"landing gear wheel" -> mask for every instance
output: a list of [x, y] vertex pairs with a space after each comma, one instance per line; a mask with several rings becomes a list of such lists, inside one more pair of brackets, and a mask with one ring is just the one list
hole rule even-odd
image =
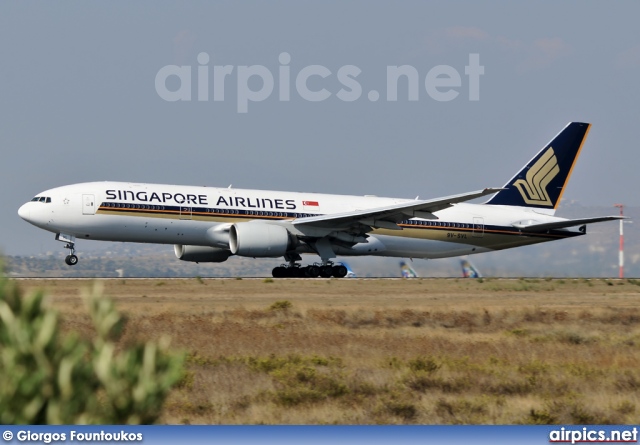
[[314, 265], [311, 265], [307, 267], [307, 269], [306, 276], [310, 278], [317, 278], [320, 274], [320, 269], [318, 266]]
[[342, 278], [346, 276], [348, 272], [346, 267], [343, 265], [337, 265], [332, 267], [332, 275], [337, 278]]
[[320, 268], [320, 276], [324, 278], [330, 278], [333, 274], [333, 267], [330, 265], [325, 265]]
[[75, 254], [75, 245], [73, 241], [73, 237], [65, 235], [63, 238], [61, 234], [56, 234], [56, 240], [62, 241], [62, 240], [66, 241], [65, 249], [69, 249], [69, 254], [65, 258], [65, 263], [70, 266], [76, 265], [78, 262], [78, 258]]
[[70, 266], [76, 265], [78, 262], [78, 257], [74, 254], [69, 254], [71, 255], [67, 255], [65, 259], [65, 263]]

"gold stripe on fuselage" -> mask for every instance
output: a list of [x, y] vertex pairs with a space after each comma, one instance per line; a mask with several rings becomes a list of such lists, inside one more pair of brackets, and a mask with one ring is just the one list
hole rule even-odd
[[534, 233], [530, 233], [524, 234], [517, 230], [503, 229], [489, 229], [485, 226], [484, 231], [478, 232], [471, 228], [445, 227], [435, 227], [431, 226], [427, 227], [406, 226], [400, 225], [404, 230], [376, 229], [370, 233], [373, 235], [381, 235], [438, 241], [471, 245], [489, 248], [496, 250], [511, 247], [538, 243], [552, 239], [561, 239], [566, 237], [563, 235], [543, 233], [538, 234]]

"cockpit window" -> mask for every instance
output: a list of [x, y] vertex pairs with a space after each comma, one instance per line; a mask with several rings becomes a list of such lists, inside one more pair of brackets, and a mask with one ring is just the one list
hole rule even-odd
[[41, 197], [35, 196], [37, 197], [32, 198], [31, 202], [36, 202], [51, 203], [51, 197]]

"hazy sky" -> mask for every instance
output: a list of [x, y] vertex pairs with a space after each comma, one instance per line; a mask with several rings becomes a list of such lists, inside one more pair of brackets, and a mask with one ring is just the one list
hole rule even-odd
[[[422, 2], [236, 2], [4, 2], [0, 3], [0, 145], [3, 155], [0, 165], [1, 227], [0, 250], [13, 255], [63, 249], [52, 234], [37, 229], [18, 218], [17, 207], [45, 189], [77, 182], [113, 180], [284, 190], [428, 198], [502, 185], [570, 120], [594, 123], [564, 198], [594, 205], [639, 205], [640, 127], [640, 2]], [[156, 77], [168, 65], [191, 67], [191, 100], [166, 101], [156, 88]], [[397, 101], [387, 100], [387, 67], [409, 65], [419, 76], [417, 100], [409, 101], [406, 77], [399, 82]], [[473, 88], [465, 69], [474, 53], [485, 72], [479, 76], [478, 100], [470, 100]], [[454, 87], [428, 90], [430, 72], [436, 74], [443, 64]], [[214, 91], [214, 68], [231, 67], [223, 87], [224, 99]], [[314, 74], [306, 79], [307, 92], [328, 91], [326, 100], [314, 101], [296, 86], [301, 74]], [[246, 83], [260, 101], [247, 102], [248, 113], [239, 113]], [[176, 75], [164, 79], [165, 90], [185, 92]], [[346, 88], [337, 75], [342, 67], [353, 75], [345, 80], [362, 91]], [[272, 92], [260, 76], [242, 77], [257, 72], [275, 79]], [[454, 99], [438, 101], [437, 91], [457, 91]], [[208, 83], [198, 75], [198, 65], [208, 72]], [[343, 89], [347, 91], [347, 101], [337, 94]], [[91, 243], [79, 243], [80, 252]], [[288, 89], [289, 101], [281, 100]]]

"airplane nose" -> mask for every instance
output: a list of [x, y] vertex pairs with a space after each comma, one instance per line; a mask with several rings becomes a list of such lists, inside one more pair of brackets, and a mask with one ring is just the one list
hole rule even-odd
[[30, 217], [30, 208], [29, 203], [26, 203], [21, 206], [18, 211], [18, 215], [25, 221], [29, 221]]

